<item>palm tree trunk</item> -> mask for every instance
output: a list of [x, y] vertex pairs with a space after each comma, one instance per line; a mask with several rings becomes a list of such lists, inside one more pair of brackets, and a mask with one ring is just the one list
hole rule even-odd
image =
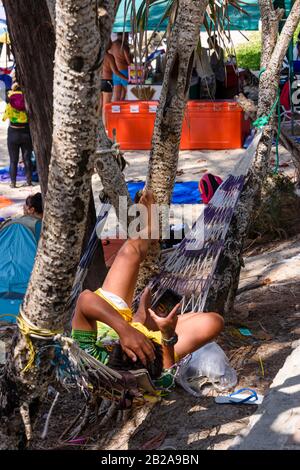
[[[23, 318], [37, 327], [49, 330], [63, 330], [67, 320], [65, 307], [71, 292], [74, 277], [79, 260], [86, 222], [90, 191], [90, 181], [94, 164], [99, 114], [99, 75], [101, 42], [97, 19], [97, 0], [57, 0], [56, 5], [57, 20], [56, 25], [56, 44], [54, 79], [54, 125], [52, 155], [49, 171], [48, 191], [46, 196], [43, 228], [33, 272], [21, 311]], [[20, 405], [25, 399], [29, 404], [36, 397], [42, 395], [43, 389], [49, 382], [49, 377], [43, 375], [44, 370], [49, 364], [49, 359], [43, 362], [38, 369], [33, 365], [29, 372], [23, 371], [29, 357], [25, 337], [19, 332], [15, 340], [12, 352], [13, 359], [8, 361], [5, 377], [1, 382], [0, 398], [2, 407], [7, 409]], [[12, 397], [6, 388], [7, 383], [15, 383], [19, 392]], [[31, 339], [34, 345], [40, 340]], [[48, 344], [44, 339], [43, 344]]]
[[[153, 190], [157, 204], [166, 206], [170, 204], [171, 198], [176, 176], [181, 135], [185, 106], [187, 101], [194, 59], [194, 51], [199, 38], [200, 27], [203, 21], [204, 14], [208, 4], [208, 0], [181, 0], [179, 4], [176, 20], [168, 42], [167, 51], [166, 66], [159, 105], [157, 111], [152, 141], [147, 180], [147, 186]], [[151, 251], [140, 270], [137, 291], [141, 290], [146, 284], [149, 279], [157, 270], [157, 262], [160, 252], [158, 241], [153, 246]]]
[[[273, 118], [264, 128], [262, 137], [257, 149], [254, 161], [248, 173], [246, 183], [236, 208], [226, 240], [224, 250], [220, 258], [206, 304], [206, 310], [212, 310], [227, 314], [232, 311], [242, 264], [242, 250], [252, 219], [255, 208], [259, 203], [262, 184], [267, 174], [269, 159], [274, 131]], [[300, 0], [296, 0], [279, 37], [278, 32], [279, 19], [282, 15], [282, 11], [275, 11], [272, 2], [260, 0], [260, 4], [262, 23], [262, 58], [261, 67], [267, 69], [261, 75], [259, 87], [258, 117], [268, 115], [277, 97], [281, 65], [294, 32], [300, 20]]]

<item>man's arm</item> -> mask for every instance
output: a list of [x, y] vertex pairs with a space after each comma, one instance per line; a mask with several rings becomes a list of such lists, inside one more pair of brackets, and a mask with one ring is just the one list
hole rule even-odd
[[178, 319], [177, 314], [178, 309], [181, 304], [177, 304], [173, 309], [168, 315], [168, 316], [164, 318], [160, 317], [151, 309], [149, 309], [150, 315], [157, 325], [162, 334], [163, 368], [169, 368], [174, 365], [175, 361], [174, 348], [174, 344], [169, 344], [166, 342], [164, 342], [164, 339], [168, 341], [176, 335], [175, 331], [177, 324]]
[[129, 48], [128, 47], [124, 47], [124, 56], [128, 66], [131, 64], [132, 60]]
[[144, 335], [132, 327], [124, 319], [113, 307], [100, 297], [93, 292], [86, 290], [80, 296], [77, 303], [74, 317], [72, 323], [73, 329], [89, 331], [96, 331], [97, 327], [96, 321], [102, 322], [109, 326], [117, 332], [120, 338], [121, 345], [126, 354], [135, 362], [138, 357], [146, 367], [148, 361], [152, 362], [155, 359], [154, 348], [150, 340]]
[[122, 79], [127, 81], [128, 80], [127, 77], [120, 73], [117, 67], [114, 57], [113, 57], [110, 53], [111, 57], [109, 57], [111, 69], [114, 74], [118, 76]]

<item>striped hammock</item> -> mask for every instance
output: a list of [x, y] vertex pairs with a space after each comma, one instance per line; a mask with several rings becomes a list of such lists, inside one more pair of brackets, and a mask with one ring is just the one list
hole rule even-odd
[[[225, 239], [238, 199], [243, 188], [246, 176], [253, 159], [262, 134], [260, 129], [243, 156], [229, 175], [218, 188], [210, 202], [207, 204], [189, 233], [165, 260], [161, 262], [159, 275], [150, 281], [149, 286], [154, 294], [155, 301], [168, 287], [183, 295], [182, 312], [191, 311], [203, 311], [204, 306], [216, 267], [219, 258], [223, 248]], [[73, 311], [87, 273], [88, 268], [96, 249], [98, 241], [97, 234], [101, 233], [106, 221], [109, 210], [108, 200], [104, 200], [101, 206], [97, 221], [86, 250], [79, 264], [68, 306]]]

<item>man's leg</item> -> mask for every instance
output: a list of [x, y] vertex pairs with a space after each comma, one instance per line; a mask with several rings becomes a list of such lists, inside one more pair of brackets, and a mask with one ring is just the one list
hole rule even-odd
[[126, 96], [127, 88], [128, 87], [123, 85], [122, 87], [121, 98], [122, 101], [125, 100]]
[[105, 129], [106, 127], [106, 118], [105, 109], [105, 105], [111, 102], [112, 100], [112, 92], [108, 93], [109, 92], [102, 92], [102, 118]]
[[205, 313], [197, 312], [192, 312], [178, 316], [178, 321], [176, 329], [176, 332], [178, 336], [178, 341], [175, 347], [175, 352], [178, 357], [182, 358], [198, 349], [202, 346], [216, 338], [222, 330], [224, 326], [224, 320], [219, 314], [211, 312]]
[[118, 85], [114, 85], [113, 92], [113, 101], [121, 101], [122, 93], [122, 87], [123, 89], [122, 85], [116, 84]]

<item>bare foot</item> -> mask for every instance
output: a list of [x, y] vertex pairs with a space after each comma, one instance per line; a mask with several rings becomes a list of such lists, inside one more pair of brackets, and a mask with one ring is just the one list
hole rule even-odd
[[148, 309], [151, 308], [151, 291], [147, 286], [142, 293], [138, 309], [136, 313], [134, 314], [133, 319], [134, 322], [137, 322], [142, 324], [152, 331], [156, 331], [159, 329], [158, 328], [155, 322], [151, 317]]

